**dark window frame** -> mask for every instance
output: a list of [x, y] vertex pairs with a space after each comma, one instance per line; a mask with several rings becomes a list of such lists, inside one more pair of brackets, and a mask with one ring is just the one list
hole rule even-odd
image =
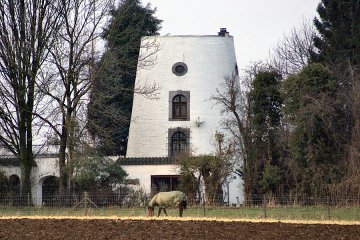
[[[185, 75], [188, 71], [188, 69], [187, 65], [183, 62], [179, 62], [175, 63], [172, 67], [172, 72], [177, 76], [181, 76]], [[178, 70], [181, 69], [181, 71]]]
[[151, 175], [151, 196], [153, 196], [163, 189], [157, 189], [156, 186], [158, 185], [157, 183], [164, 179], [168, 178], [169, 180], [169, 189], [166, 190], [171, 191], [178, 190], [178, 185], [174, 184], [175, 182], [179, 183], [180, 175]]
[[171, 147], [172, 155], [182, 154], [186, 154], [188, 147], [187, 142], [187, 138], [186, 134], [181, 131], [176, 131], [172, 136], [171, 143]]
[[172, 103], [172, 119], [181, 120], [186, 120], [187, 116], [187, 100], [185, 96], [183, 95], [177, 95], [173, 98]]
[[[190, 121], [190, 91], [185, 91], [180, 90], [176, 91], [169, 91], [169, 121]], [[180, 97], [181, 96], [187, 101], [185, 102], [175, 102], [173, 101], [178, 99], [175, 97]], [[177, 115], [177, 111], [181, 113]]]
[[[173, 157], [177, 155], [175, 154], [180, 154], [189, 155], [190, 153], [190, 129], [188, 128], [183, 128], [177, 127], [179, 128], [170, 128], [168, 131], [168, 152], [169, 156]], [[185, 146], [185, 147], [174, 146], [174, 140], [180, 141], [177, 143], [181, 145], [181, 140]], [[184, 139], [174, 139], [174, 137], [178, 137], [174, 135], [177, 134], [179, 135], [179, 133], [183, 134]], [[180, 153], [174, 152], [175, 147], [179, 149], [182, 149]]]

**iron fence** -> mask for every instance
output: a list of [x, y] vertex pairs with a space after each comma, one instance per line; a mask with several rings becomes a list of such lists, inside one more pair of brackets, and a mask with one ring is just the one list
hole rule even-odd
[[[201, 196], [195, 201], [189, 201], [188, 207], [184, 213], [185, 217], [232, 218], [242, 218], [247, 219], [251, 218], [262, 219], [293, 220], [335, 220], [360, 221], [360, 203], [358, 197], [350, 198], [348, 197], [344, 200], [333, 198], [327, 196], [315, 198], [301, 196], [274, 196], [265, 195], [256, 197], [244, 201], [235, 203], [223, 202], [211, 203], [207, 201], [205, 196]], [[147, 216], [147, 203], [151, 200], [151, 196], [146, 195], [141, 191], [135, 191], [123, 193], [117, 193], [107, 194], [96, 191], [85, 192], [63, 195], [55, 194], [41, 197], [42, 201], [39, 205], [33, 202], [39, 203], [37, 196], [14, 194], [4, 194], [0, 195], [0, 216], [116, 216], [120, 217], [133, 216]], [[168, 208], [168, 212], [169, 216], [178, 216], [178, 210], [175, 208]], [[218, 199], [222, 199], [221, 195]]]

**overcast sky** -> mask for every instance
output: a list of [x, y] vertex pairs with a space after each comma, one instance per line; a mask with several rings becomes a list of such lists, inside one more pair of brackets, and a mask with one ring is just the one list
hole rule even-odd
[[171, 34], [172, 35], [213, 35], [217, 33], [221, 27], [226, 27], [229, 33], [234, 37], [237, 59], [239, 67], [243, 68], [251, 62], [258, 60], [263, 60], [268, 57], [270, 48], [275, 46], [282, 38], [287, 33], [294, 27], [299, 26], [304, 19], [312, 20], [316, 15], [316, 10], [319, 0], [141, 0], [144, 4], [148, 3], [157, 8], [156, 16], [163, 21], [161, 35]]

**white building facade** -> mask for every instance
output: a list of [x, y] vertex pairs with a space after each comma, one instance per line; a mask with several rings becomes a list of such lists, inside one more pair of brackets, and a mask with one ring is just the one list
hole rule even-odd
[[[35, 158], [35, 165], [32, 169], [30, 178], [31, 182], [32, 202], [35, 206], [41, 206], [43, 203], [43, 186], [44, 180], [54, 177], [58, 178], [60, 170], [59, 169], [59, 162], [58, 158], [51, 155], [42, 155]], [[9, 158], [3, 157], [0, 162], [0, 171], [4, 172], [6, 177], [9, 179], [11, 184], [20, 187], [21, 172], [19, 164], [19, 161], [12, 156], [7, 157]]]
[[[220, 123], [225, 117], [221, 114], [221, 109], [211, 98], [221, 86], [224, 81], [224, 76], [232, 74], [237, 69], [237, 65], [233, 38], [225, 29], [221, 29], [218, 35], [196, 36], [157, 36], [144, 38], [141, 46], [150, 46], [145, 41], [154, 42], [159, 49], [154, 55], [156, 60], [151, 67], [139, 69], [136, 78], [135, 86], [139, 88], [147, 85], [156, 84], [159, 88], [155, 99], [139, 94], [135, 94], [133, 104], [126, 159], [143, 159], [142, 167], [129, 166], [124, 160], [124, 167], [131, 177], [137, 178], [141, 175], [140, 184], [145, 185], [145, 189], [148, 193], [153, 186], [157, 184], [156, 179], [160, 179], [171, 184], [172, 180], [176, 185], [177, 168], [167, 162], [162, 165], [149, 165], [146, 159], [169, 158], [179, 153], [187, 152], [192, 155], [215, 154], [214, 136], [217, 131], [223, 132]], [[243, 200], [242, 185], [240, 179], [235, 177], [224, 190], [230, 189], [229, 199], [234, 203]], [[147, 48], [141, 48], [140, 56], [152, 51]], [[137, 177], [131, 173], [136, 172]]]
[[[128, 174], [128, 178], [137, 180], [138, 186], [148, 194], [161, 190], [174, 190], [179, 182], [179, 167], [172, 161], [172, 157], [179, 153], [188, 153], [194, 156], [204, 154], [214, 154], [216, 150], [214, 142], [215, 133], [219, 131], [225, 133], [221, 128], [220, 122], [224, 119], [220, 109], [210, 97], [216, 93], [216, 89], [220, 89], [226, 75], [232, 74], [237, 68], [233, 37], [228, 34], [225, 29], [221, 29], [218, 35], [202, 36], [161, 36], [147, 37], [143, 39], [142, 46], [151, 46], [156, 50], [153, 56], [155, 58], [150, 67], [142, 68], [137, 72], [135, 86], [140, 88], [154, 84], [158, 87], [156, 98], [148, 98], [141, 94], [135, 94], [133, 105], [126, 158], [113, 156], [109, 158], [120, 163]], [[43, 205], [43, 183], [49, 179], [59, 177], [59, 159], [54, 155], [50, 154], [35, 158], [36, 163], [31, 174], [32, 192], [33, 203], [38, 206]], [[229, 203], [238, 203], [243, 201], [242, 180], [234, 174], [226, 182], [224, 186], [225, 200], [229, 199]], [[16, 185], [20, 184], [21, 173], [18, 160], [6, 157], [0, 161], [0, 171], [4, 172], [7, 178]], [[140, 51], [140, 56], [145, 55], [154, 50], [143, 47]]]

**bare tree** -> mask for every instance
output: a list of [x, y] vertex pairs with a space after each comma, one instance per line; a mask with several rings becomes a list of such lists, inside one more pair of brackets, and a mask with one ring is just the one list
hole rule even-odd
[[180, 173], [180, 187], [189, 197], [191, 202], [195, 199], [197, 194], [199, 197], [203, 191], [205, 193], [204, 200], [206, 199], [210, 205], [223, 203], [223, 186], [225, 182], [233, 174], [235, 163], [235, 143], [230, 139], [226, 139], [223, 133], [216, 131], [213, 141], [215, 149], [216, 150], [214, 155], [195, 155], [195, 151], [192, 151], [192, 157], [187, 154], [179, 154], [175, 156], [175, 161], [177, 162]]
[[34, 112], [37, 108], [38, 94], [37, 87], [38, 73], [45, 60], [48, 55], [48, 50], [54, 41], [53, 34], [58, 31], [59, 19], [59, 8], [58, 1], [40, 0], [3, 0], [0, 5], [0, 73], [2, 78], [0, 82], [0, 119], [1, 123], [0, 142], [19, 159], [21, 170], [21, 184], [22, 194], [27, 193], [31, 194], [30, 174], [34, 165], [33, 146], [33, 130]]
[[271, 67], [276, 69], [280, 73], [284, 76], [289, 74], [298, 72], [305, 66], [309, 63], [311, 57], [311, 53], [315, 51], [313, 40], [316, 34], [314, 26], [308, 21], [304, 20], [300, 26], [300, 28], [293, 28], [289, 35], [284, 36], [284, 39], [281, 41], [272, 49], [269, 62], [268, 63]]
[[95, 56], [95, 40], [101, 35], [101, 27], [109, 9], [111, 0], [61, 0], [62, 11], [61, 16], [63, 23], [57, 34], [55, 43], [50, 50], [50, 56], [47, 63], [48, 67], [43, 74], [42, 82], [40, 84], [40, 90], [56, 102], [56, 103], [47, 116], [38, 116], [44, 120], [59, 139], [60, 148], [59, 148], [60, 180], [59, 191], [63, 194], [66, 183], [69, 191], [71, 187], [72, 171], [74, 148], [76, 144], [74, 131], [76, 124], [80, 124], [77, 117], [81, 108], [85, 106], [88, 98], [87, 94], [92, 86], [93, 80], [96, 74], [94, 66]]
[[[86, 134], [86, 118], [80, 118], [86, 116], [87, 105], [89, 100], [90, 90], [96, 87], [95, 79], [97, 79], [103, 70], [102, 65], [95, 66], [95, 62], [97, 58], [95, 50], [95, 41], [100, 37], [103, 32], [102, 26], [105, 24], [109, 11], [112, 6], [112, 0], [61, 0], [62, 8], [61, 17], [64, 23], [58, 32], [57, 39], [54, 46], [50, 50], [50, 56], [47, 63], [47, 70], [42, 72], [43, 76], [41, 84], [41, 90], [55, 102], [54, 107], [49, 111], [47, 115], [40, 116], [48, 125], [58, 138], [60, 146], [59, 151], [60, 175], [59, 189], [62, 194], [66, 186], [69, 193], [73, 182], [72, 181], [75, 147], [85, 140], [86, 144], [90, 143], [83, 138]], [[108, 115], [113, 119], [116, 127], [125, 121], [123, 115], [108, 111]], [[135, 89], [135, 91], [146, 96], [150, 95], [155, 90], [150, 86], [142, 86]], [[114, 86], [117, 95], [122, 91], [130, 91], [129, 89], [125, 89]], [[149, 56], [153, 57], [154, 52], [150, 51], [147, 56], [143, 56], [144, 61], [149, 61]], [[105, 62], [110, 61], [113, 59], [106, 59]], [[102, 104], [101, 108], [108, 108]], [[147, 43], [153, 47], [155, 45]]]
[[348, 160], [345, 167], [347, 171], [345, 181], [350, 186], [346, 186], [347, 190], [352, 186], [352, 191], [347, 191], [352, 194], [359, 196], [360, 190], [360, 128], [360, 70], [360, 66], [356, 67], [350, 67], [350, 77], [352, 81], [352, 88], [349, 97], [350, 102], [353, 125], [352, 127], [351, 138], [349, 146], [349, 153]]
[[246, 92], [242, 91], [238, 75], [235, 73], [233, 73], [224, 77], [224, 83], [222, 84], [222, 88], [216, 90], [216, 93], [211, 98], [217, 104], [221, 106], [224, 112], [230, 113], [229, 118], [224, 120], [223, 125], [226, 130], [230, 131], [238, 142], [237, 146], [239, 147], [239, 156], [242, 160], [241, 167], [238, 172], [244, 181], [245, 197], [246, 200], [250, 191], [250, 180], [248, 159], [250, 152], [251, 143], [250, 142], [250, 126], [247, 115], [249, 111], [247, 105], [248, 104]]
[[254, 149], [254, 145], [252, 141], [251, 117], [250, 108], [249, 93], [252, 87], [252, 82], [258, 72], [268, 70], [270, 67], [262, 62], [254, 62], [243, 70], [243, 75], [239, 77], [235, 72], [229, 75], [224, 76], [224, 81], [216, 91], [214, 95], [211, 98], [216, 105], [220, 105], [224, 113], [228, 113], [222, 123], [224, 129], [232, 134], [237, 143], [236, 148], [237, 158], [240, 159], [239, 166], [236, 173], [243, 179], [244, 183], [245, 201], [250, 200], [251, 196], [251, 186], [255, 178], [253, 176], [254, 162], [252, 162], [252, 157]]
[[360, 66], [351, 64], [350, 61], [341, 64], [346, 64], [347, 68], [342, 65], [334, 69], [336, 76], [341, 82], [350, 80], [351, 84], [351, 88], [348, 94], [346, 94], [346, 106], [349, 106], [349, 115], [348, 124], [350, 127], [349, 139], [347, 139], [346, 155], [344, 158], [344, 175], [341, 182], [338, 184], [330, 186], [330, 193], [335, 197], [339, 197], [347, 201], [359, 201], [360, 187], [360, 116]]
[[235, 145], [236, 145], [232, 139], [226, 139], [224, 134], [220, 132], [215, 132], [215, 139], [216, 152], [214, 157], [214, 161], [210, 165], [210, 170], [209, 174], [204, 172], [204, 175], [203, 175], [209, 200], [213, 203], [224, 203], [222, 187], [226, 180], [230, 177], [234, 170], [235, 160]]

